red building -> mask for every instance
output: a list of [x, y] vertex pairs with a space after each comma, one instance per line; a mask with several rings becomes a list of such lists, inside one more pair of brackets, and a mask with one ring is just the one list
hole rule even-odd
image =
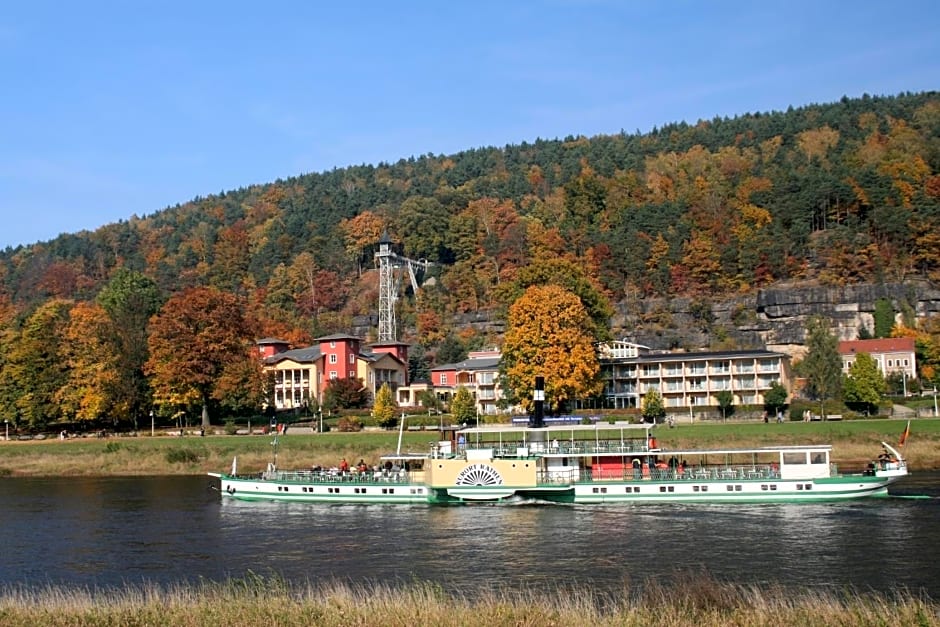
[[402, 359], [400, 355], [407, 355], [407, 345], [395, 343], [364, 347], [358, 337], [342, 334], [335, 334], [317, 338], [316, 345], [290, 350], [287, 342], [274, 338], [266, 338], [257, 342], [265, 370], [274, 374], [274, 404], [277, 409], [289, 409], [323, 403], [323, 394], [330, 379], [344, 378], [360, 379], [373, 397], [382, 384], [388, 383], [394, 392], [397, 388], [407, 385], [408, 379], [407, 359]]

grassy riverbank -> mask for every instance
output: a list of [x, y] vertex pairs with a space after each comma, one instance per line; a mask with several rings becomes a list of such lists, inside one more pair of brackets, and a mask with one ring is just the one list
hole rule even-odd
[[338, 583], [293, 585], [277, 580], [256, 578], [170, 587], [130, 587], [108, 591], [54, 587], [36, 588], [17, 587], [0, 590], [0, 623], [10, 627], [39, 625], [58, 626], [226, 625], [232, 627], [263, 625], [397, 627], [420, 625], [500, 627], [545, 625], [644, 626], [648, 625], [714, 627], [738, 626], [823, 625], [881, 626], [890, 624], [940, 626], [940, 607], [935, 601], [904, 593], [890, 596], [804, 589], [797, 591], [774, 587], [741, 586], [716, 582], [707, 577], [686, 577], [667, 584], [650, 582], [640, 591], [625, 587], [621, 594], [599, 594], [588, 588], [527, 591], [490, 589], [482, 582], [479, 589], [456, 595], [446, 593], [434, 583], [416, 584], [400, 589], [379, 585], [352, 586]]
[[[80, 438], [67, 440], [19, 441], [0, 442], [0, 476], [106, 476], [196, 474], [229, 469], [233, 457], [238, 456], [240, 471], [247, 472], [263, 469], [274, 455], [270, 436], [146, 436], [137, 437]], [[847, 468], [861, 468], [880, 451], [880, 441], [896, 444], [906, 422], [894, 420], [860, 420], [856, 421], [804, 423], [734, 423], [679, 425], [675, 428], [659, 427], [656, 432], [660, 445], [667, 449], [702, 447], [736, 447], [799, 443], [831, 443], [834, 447], [834, 461]], [[279, 438], [278, 465], [283, 468], [336, 465], [343, 456], [353, 464], [361, 458], [371, 464], [377, 462], [380, 455], [395, 451], [398, 439], [398, 432], [330, 433], [312, 435], [290, 434]], [[940, 469], [940, 419], [919, 419], [911, 422], [911, 435], [903, 450], [913, 471]], [[402, 451], [423, 452], [438, 438], [435, 431], [403, 433]]]

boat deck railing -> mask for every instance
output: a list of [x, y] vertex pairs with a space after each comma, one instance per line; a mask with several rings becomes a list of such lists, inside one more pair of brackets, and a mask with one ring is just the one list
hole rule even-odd
[[625, 454], [644, 453], [649, 453], [650, 449], [646, 439], [639, 440], [581, 441], [524, 442], [504, 442], [499, 444], [491, 443], [489, 445], [482, 443], [467, 444], [466, 449], [492, 449], [495, 457], [517, 457], [519, 449], [527, 449], [530, 455], [539, 455], [550, 454], [580, 456], [602, 453], [621, 453]]
[[769, 465], [741, 465], [739, 466], [698, 466], [686, 468], [630, 468], [613, 470], [597, 469], [562, 471], [552, 470], [541, 472], [538, 479], [539, 483], [555, 484], [562, 483], [587, 483], [617, 481], [701, 481], [724, 480], [757, 480], [780, 479], [779, 469]]
[[384, 470], [359, 472], [355, 471], [344, 472], [328, 470], [322, 471], [308, 470], [310, 471], [267, 471], [253, 475], [249, 478], [254, 478], [275, 481], [306, 483], [359, 483], [380, 485], [389, 484], [406, 484], [412, 482], [409, 472], [404, 470], [394, 470], [388, 471]]

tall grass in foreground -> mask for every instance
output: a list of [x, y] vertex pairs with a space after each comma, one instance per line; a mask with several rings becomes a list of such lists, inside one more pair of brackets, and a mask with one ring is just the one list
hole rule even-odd
[[711, 627], [728, 626], [829, 625], [862, 626], [905, 625], [940, 626], [940, 605], [931, 600], [907, 593], [888, 595], [801, 589], [797, 592], [777, 587], [744, 586], [717, 582], [708, 577], [681, 576], [669, 584], [649, 582], [640, 590], [625, 585], [622, 594], [602, 594], [585, 587], [573, 588], [511, 590], [482, 587], [453, 594], [432, 583], [417, 583], [401, 588], [380, 585], [355, 585], [340, 583], [293, 585], [279, 579], [250, 576], [225, 582], [165, 587], [142, 585], [109, 590], [47, 586], [39, 589], [16, 586], [0, 590], [0, 624], [7, 626], [59, 625], [184, 626], [223, 625], [235, 627], [262, 625], [411, 627], [415, 625], [463, 626], [616, 625], [646, 627], [650, 625]]

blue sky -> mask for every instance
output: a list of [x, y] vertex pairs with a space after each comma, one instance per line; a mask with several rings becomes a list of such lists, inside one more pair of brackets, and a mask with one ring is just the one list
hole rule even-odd
[[643, 131], [668, 123], [835, 101], [843, 96], [890, 95], [940, 89], [940, 2], [913, 0], [909, 2], [797, 0], [783, 2], [554, 0], [550, 1], [399, 2], [115, 1], [56, 2], [18, 0], [0, 7], [0, 248], [45, 240], [155, 211], [202, 196], [301, 174], [426, 154], [448, 154], [476, 147], [579, 135]]

